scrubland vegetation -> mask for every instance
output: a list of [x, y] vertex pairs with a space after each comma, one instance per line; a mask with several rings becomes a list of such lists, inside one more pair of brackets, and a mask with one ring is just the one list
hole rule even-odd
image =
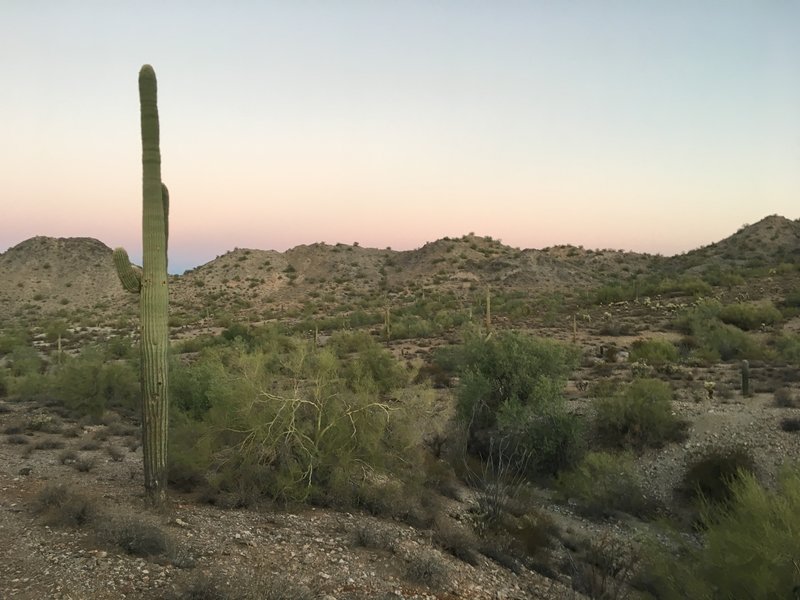
[[[593, 598], [789, 598], [800, 587], [800, 475], [792, 462], [766, 473], [749, 444], [687, 444], [693, 425], [685, 408], [754, 402], [754, 395], [781, 412], [774, 430], [798, 435], [796, 370], [800, 365], [800, 337], [795, 326], [800, 288], [786, 285], [767, 295], [744, 294], [760, 264], [740, 269], [709, 269], [697, 275], [627, 275], [590, 291], [575, 294], [492, 289], [489, 308], [485, 288], [438, 289], [434, 284], [392, 293], [391, 283], [347, 298], [320, 290], [302, 307], [231, 311], [231, 303], [203, 307], [214, 319], [189, 312], [174, 322], [170, 358], [169, 486], [182, 502], [212, 504], [219, 509], [278, 510], [309, 506], [348, 511], [406, 523], [429, 532], [433, 550], [404, 558], [406, 579], [431, 589], [446, 589], [449, 576], [442, 554], [476, 566], [488, 560], [514, 572], [531, 568]], [[5, 425], [3, 441], [30, 455], [51, 450], [77, 473], [92, 473], [101, 450], [108, 461], [124, 463], [137, 448], [140, 390], [135, 331], [119, 316], [109, 317], [101, 334], [62, 317], [7, 323], [0, 331], [0, 409], [28, 402], [46, 409]], [[45, 488], [33, 509], [48, 526], [85, 528], [120, 551], [192, 563], [155, 524], [115, 513], [96, 498], [70, 489]], [[637, 537], [575, 537], [554, 514], [574, 514], [599, 528], [635, 520]], [[680, 451], [682, 471], [671, 489], [660, 490], [643, 464]], [[399, 553], [395, 539], [369, 520], [354, 531], [354, 545]], [[76, 423], [103, 425], [74, 444]], [[454, 502], [465, 508], [458, 522], [446, 506]], [[49, 435], [31, 442], [31, 431]]]

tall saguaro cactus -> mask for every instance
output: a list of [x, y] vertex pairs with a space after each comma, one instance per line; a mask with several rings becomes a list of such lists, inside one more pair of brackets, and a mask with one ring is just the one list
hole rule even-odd
[[142, 424], [145, 488], [147, 500], [151, 505], [161, 506], [166, 500], [168, 415], [168, 293], [167, 278], [168, 209], [169, 201], [167, 189], [161, 182], [161, 162], [159, 142], [159, 125], [157, 103], [157, 85], [154, 70], [150, 65], [143, 65], [139, 74], [143, 177], [143, 265], [141, 270], [132, 266], [124, 249], [114, 249], [114, 262], [121, 281], [126, 290], [140, 294], [141, 316]]

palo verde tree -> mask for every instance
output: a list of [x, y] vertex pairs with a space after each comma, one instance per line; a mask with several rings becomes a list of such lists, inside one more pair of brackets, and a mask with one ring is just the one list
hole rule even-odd
[[143, 264], [141, 270], [131, 265], [125, 250], [121, 248], [114, 249], [114, 262], [121, 281], [125, 289], [140, 295], [141, 323], [140, 343], [142, 378], [142, 429], [145, 488], [148, 504], [159, 507], [166, 500], [168, 427], [168, 295], [167, 278], [168, 213], [169, 201], [167, 189], [161, 182], [161, 162], [159, 142], [159, 125], [157, 103], [157, 85], [154, 70], [150, 65], [144, 65], [139, 72], [139, 83], [143, 176]]

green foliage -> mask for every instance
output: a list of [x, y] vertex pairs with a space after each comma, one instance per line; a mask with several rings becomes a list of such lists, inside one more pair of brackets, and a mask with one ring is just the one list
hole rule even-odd
[[646, 447], [660, 447], [669, 442], [683, 439], [685, 435], [686, 423], [674, 415], [672, 409], [672, 391], [668, 384], [656, 379], [636, 379], [613, 397], [597, 399], [596, 405], [595, 427], [600, 441], [610, 447], [626, 448], [640, 450]]
[[696, 358], [706, 362], [716, 362], [720, 360], [747, 359], [758, 359], [764, 357], [765, 349], [752, 337], [735, 325], [724, 323], [718, 318], [724, 308], [718, 301], [706, 301], [684, 312], [675, 319], [674, 326], [688, 335], [683, 344], [691, 350]]
[[77, 358], [70, 357], [48, 376], [49, 390], [54, 397], [62, 401], [68, 409], [78, 414], [98, 417], [109, 407], [123, 408], [132, 411], [137, 407], [140, 394], [139, 378], [137, 370], [129, 361], [117, 361], [105, 362], [101, 348], [86, 348]]
[[12, 375], [17, 377], [40, 373], [44, 370], [44, 362], [37, 351], [31, 346], [25, 346], [18, 346], [13, 349], [9, 356], [9, 367]]
[[732, 494], [732, 485], [744, 473], [754, 474], [755, 470], [755, 462], [751, 452], [741, 446], [735, 446], [730, 448], [714, 447], [691, 459], [678, 490], [685, 496], [691, 499], [703, 499], [704, 501], [717, 503], [728, 501]]
[[516, 402], [506, 402], [501, 406], [497, 416], [496, 435], [501, 439], [506, 439], [513, 450], [511, 458], [517, 471], [526, 472], [532, 476], [553, 476], [565, 469], [572, 467], [580, 461], [586, 449], [584, 423], [580, 418], [566, 411], [562, 403], [557, 403], [537, 410], [531, 405], [524, 406]]
[[686, 275], [676, 278], [655, 275], [641, 280], [632, 279], [605, 284], [597, 289], [594, 293], [593, 302], [599, 304], [606, 304], [625, 301], [634, 301], [637, 297], [654, 296], [705, 296], [711, 294], [712, 288], [707, 282], [695, 276]]
[[674, 547], [653, 550], [649, 558], [649, 574], [658, 597], [668, 600], [690, 598], [702, 599], [753, 598], [794, 598], [800, 583], [800, 534], [800, 473], [795, 470], [782, 473], [778, 490], [770, 491], [761, 486], [753, 475], [745, 473], [731, 485], [730, 501], [724, 506], [706, 505], [702, 515], [702, 528], [705, 532], [703, 545], [691, 545], [681, 540], [674, 540], [680, 549], [676, 552]]
[[288, 338], [283, 341], [284, 347], [249, 349], [240, 341], [229, 347], [206, 352], [195, 365], [176, 369], [179, 416], [173, 420], [171, 479], [189, 485], [202, 474], [213, 488], [236, 495], [245, 503], [264, 495], [285, 502], [309, 500], [326, 503], [353, 503], [366, 475], [389, 470], [399, 476], [411, 475], [405, 468], [414, 461], [423, 435], [418, 422], [425, 422], [432, 396], [420, 389], [408, 391], [401, 400], [377, 399], [375, 393], [395, 391], [387, 384], [398, 367], [387, 353], [370, 342], [344, 360], [331, 348], [319, 349], [303, 340]]
[[646, 340], [638, 340], [634, 341], [631, 347], [628, 359], [632, 362], [642, 361], [654, 366], [677, 362], [679, 355], [678, 351], [674, 344], [664, 339], [650, 339]]
[[16, 348], [29, 345], [31, 341], [30, 335], [28, 331], [21, 329], [14, 329], [10, 330], [7, 330], [0, 334], [0, 357], [7, 355], [13, 352]]
[[633, 459], [629, 454], [612, 454], [604, 452], [590, 452], [576, 468], [558, 475], [557, 488], [564, 500], [572, 499], [576, 501], [581, 511], [591, 517], [603, 517], [612, 516], [617, 510], [641, 517], [648, 517], [654, 514], [655, 504], [646, 498], [640, 478], [637, 474]]
[[504, 403], [511, 403], [521, 406], [529, 406], [535, 411], [540, 411], [563, 402], [562, 392], [568, 375], [577, 363], [577, 352], [572, 348], [547, 339], [532, 337], [519, 333], [505, 331], [487, 339], [477, 335], [468, 340], [463, 349], [463, 367], [461, 383], [458, 393], [458, 406], [460, 414], [469, 422], [471, 433], [492, 428], [496, 424], [498, 411]]
[[718, 315], [720, 320], [727, 324], [734, 325], [743, 330], [753, 330], [758, 328], [763, 325], [773, 325], [777, 323], [781, 320], [781, 312], [769, 301], [758, 303], [741, 303], [726, 305], [722, 307]]
[[775, 345], [779, 358], [793, 365], [800, 365], [800, 335], [788, 332], [784, 332], [779, 335], [775, 341]]

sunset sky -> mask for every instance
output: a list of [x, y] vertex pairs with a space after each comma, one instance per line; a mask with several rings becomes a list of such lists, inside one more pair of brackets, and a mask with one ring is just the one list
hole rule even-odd
[[170, 269], [178, 273], [236, 247], [279, 249], [320, 241], [411, 250], [433, 239], [476, 232], [525, 249], [568, 244], [674, 254], [716, 241], [770, 214], [800, 218], [800, 2], [779, 0], [561, 1], [392, 0], [236, 2], [116, 2], [81, 0], [5, 0], [0, 23], [0, 108], [0, 252], [34, 235], [94, 237], [141, 257], [141, 175], [137, 75], [141, 64], [153, 64], [158, 78], [163, 178], [171, 190]]

